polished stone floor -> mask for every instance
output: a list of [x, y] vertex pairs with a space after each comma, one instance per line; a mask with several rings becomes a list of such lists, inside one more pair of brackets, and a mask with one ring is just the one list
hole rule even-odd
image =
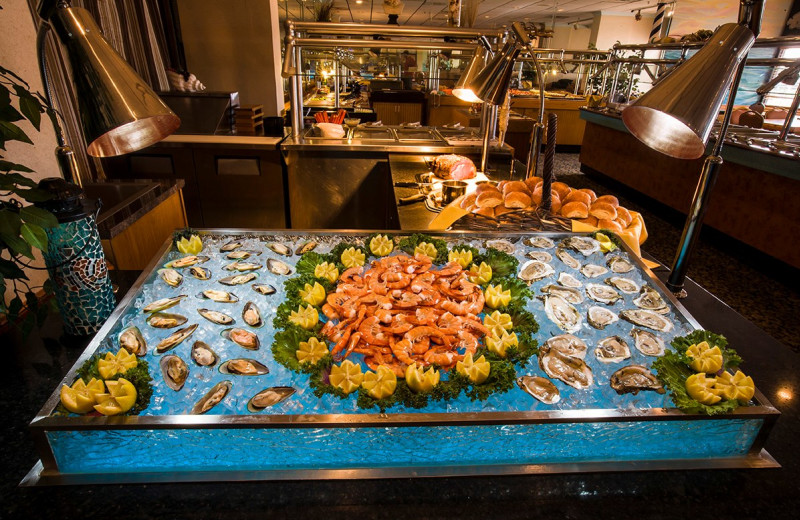
[[[689, 265], [688, 276], [773, 337], [796, 352], [800, 352], [800, 272], [770, 258], [709, 228], [704, 228]], [[611, 179], [590, 177], [581, 173], [578, 154], [560, 153], [556, 155], [555, 170], [557, 179], [577, 188], [591, 188], [599, 194], [614, 193], [623, 206], [642, 213], [650, 236], [642, 249], [669, 267], [678, 246], [685, 217], [677, 212], [626, 188]]]

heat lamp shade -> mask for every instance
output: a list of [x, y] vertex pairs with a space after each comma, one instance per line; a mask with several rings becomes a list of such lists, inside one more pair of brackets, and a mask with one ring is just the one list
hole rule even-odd
[[747, 26], [732, 23], [721, 26], [700, 50], [651, 89], [622, 111], [623, 122], [631, 133], [649, 147], [672, 157], [683, 159], [695, 159], [703, 156], [711, 130], [718, 115], [720, 107], [730, 86], [740, 62], [744, 59], [756, 39], [753, 33]]
[[462, 100], [471, 103], [480, 103], [484, 101], [477, 96], [470, 86], [475, 77], [482, 71], [486, 64], [488, 52], [484, 47], [479, 45], [475, 50], [473, 55], [453, 89], [453, 95]]
[[56, 10], [50, 22], [67, 50], [78, 99], [78, 108], [85, 137], [88, 143], [87, 151], [91, 156], [102, 157], [115, 156], [135, 151], [156, 143], [172, 133], [180, 126], [180, 120], [106, 41], [88, 11], [82, 8], [64, 7]]
[[496, 53], [494, 57], [468, 85], [479, 99], [490, 104], [500, 105], [504, 102], [513, 71], [515, 60], [521, 50], [515, 42], [508, 41], [500, 52]]

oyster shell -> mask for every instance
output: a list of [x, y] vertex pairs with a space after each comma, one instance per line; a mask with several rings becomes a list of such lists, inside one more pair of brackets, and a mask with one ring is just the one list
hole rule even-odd
[[598, 265], [592, 264], [587, 264], [581, 268], [581, 272], [585, 277], [589, 278], [593, 278], [604, 274], [609, 271], [604, 267]]
[[165, 268], [183, 268], [207, 262], [211, 259], [206, 256], [189, 255], [175, 260], [171, 261], [164, 265]]
[[593, 374], [591, 370], [582, 359], [573, 357], [567, 356], [556, 350], [544, 346], [540, 351], [539, 360], [539, 364], [541, 368], [550, 378], [560, 380], [568, 385], [580, 390], [587, 388], [593, 384]]
[[268, 270], [274, 274], [281, 275], [289, 275], [293, 272], [291, 267], [285, 263], [279, 260], [273, 259], [268, 259], [267, 264]]
[[604, 363], [613, 363], [620, 362], [631, 357], [631, 352], [626, 342], [620, 336], [610, 336], [600, 341], [594, 352], [597, 359]]
[[218, 311], [202, 308], [196, 309], [200, 315], [213, 323], [223, 325], [229, 325], [235, 322], [234, 318], [224, 313]]
[[514, 244], [507, 240], [503, 239], [496, 239], [492, 240], [487, 240], [484, 245], [488, 248], [493, 248], [512, 255], [515, 253], [515, 248]]
[[611, 375], [610, 380], [610, 385], [618, 394], [631, 393], [636, 394], [640, 391], [647, 390], [654, 391], [661, 394], [665, 393], [663, 386], [655, 375], [650, 372], [644, 365], [629, 365], [618, 370]]
[[160, 269], [157, 272], [161, 279], [168, 285], [172, 287], [177, 287], [181, 284], [183, 280], [183, 276], [179, 272], [174, 269], [168, 268]]
[[601, 284], [586, 284], [586, 294], [592, 299], [604, 304], [611, 305], [623, 297], [612, 287]]
[[568, 248], [580, 253], [586, 257], [600, 250], [600, 243], [596, 240], [590, 237], [580, 236], [572, 236], [562, 241], [562, 246]]
[[540, 289], [542, 293], [560, 296], [570, 303], [575, 304], [581, 304], [584, 300], [583, 294], [578, 289], [559, 285], [550, 284], [545, 286]]
[[662, 316], [651, 311], [640, 309], [635, 310], [625, 310], [621, 311], [620, 316], [624, 319], [636, 325], [638, 325], [662, 332], [669, 332], [673, 327], [672, 322]]
[[243, 246], [243, 242], [237, 241], [231, 241], [222, 246], [220, 249], [221, 252], [227, 252], [235, 250], [242, 247]]
[[212, 275], [211, 271], [209, 269], [198, 266], [193, 266], [189, 268], [189, 273], [195, 278], [201, 280], [207, 280], [211, 279]]
[[634, 294], [640, 291], [640, 287], [632, 280], [628, 278], [620, 277], [610, 277], [605, 280], [605, 283], [617, 289], [621, 292], [627, 294]]
[[553, 274], [556, 271], [549, 264], [541, 262], [535, 260], [531, 260], [522, 265], [518, 274], [519, 278], [529, 283], [537, 281]]
[[540, 262], [547, 263], [552, 262], [552, 255], [545, 251], [530, 251], [525, 255], [529, 258]]
[[252, 286], [253, 290], [263, 295], [270, 295], [275, 293], [277, 289], [273, 286], [268, 284], [253, 284]]
[[573, 288], [578, 288], [582, 287], [582, 283], [576, 278], [572, 275], [565, 272], [561, 272], [558, 277], [558, 283], [564, 287]]
[[238, 271], [240, 272], [257, 270], [262, 268], [263, 266], [259, 264], [248, 262], [239, 261], [235, 261], [223, 267], [223, 269], [230, 271]]
[[252, 332], [239, 328], [230, 328], [222, 331], [221, 335], [225, 338], [248, 350], [258, 350], [260, 346], [259, 338]]
[[144, 313], [148, 313], [160, 311], [165, 310], [177, 305], [185, 298], [189, 295], [179, 295], [177, 296], [160, 299], [151, 303], [147, 305], [142, 309]]
[[268, 367], [256, 360], [245, 358], [236, 358], [225, 362], [220, 365], [219, 370], [221, 373], [234, 375], [251, 376], [264, 375], [269, 373]]
[[567, 356], [582, 359], [584, 359], [587, 351], [587, 344], [581, 339], [571, 334], [564, 334], [549, 338], [546, 342], [547, 347], [551, 350], [556, 350]]
[[528, 394], [545, 404], [556, 404], [560, 399], [560, 394], [558, 388], [548, 379], [543, 377], [525, 376], [520, 376], [516, 381], [518, 386]]
[[118, 339], [121, 348], [123, 348], [127, 351], [140, 357], [145, 356], [147, 351], [147, 345], [145, 340], [138, 327], [130, 326], [125, 329], [119, 334]]
[[645, 330], [634, 328], [631, 332], [631, 336], [633, 336], [636, 348], [645, 355], [649, 356], [658, 357], [663, 355], [665, 351], [665, 344], [663, 340], [653, 333]]
[[243, 308], [242, 317], [244, 322], [250, 326], [256, 328], [260, 327], [264, 325], [260, 310], [256, 304], [252, 302], [247, 302]]
[[197, 402], [190, 411], [190, 414], [196, 415], [206, 413], [223, 400], [231, 389], [232, 385], [232, 381], [222, 381], [216, 385]]
[[292, 256], [292, 250], [285, 245], [277, 242], [273, 242], [267, 245], [272, 251], [278, 254], [289, 257]]
[[528, 244], [533, 247], [546, 249], [553, 248], [556, 244], [549, 238], [541, 236], [535, 236], [537, 237], [532, 237], [528, 240]]
[[164, 379], [168, 387], [175, 391], [181, 390], [185, 383], [189, 373], [187, 364], [179, 357], [175, 355], [168, 355], [161, 358], [160, 365]]
[[615, 255], [608, 259], [606, 263], [612, 272], [617, 273], [626, 273], [632, 271], [634, 268], [633, 264], [626, 259], [621, 256]]
[[209, 289], [201, 292], [198, 296], [202, 298], [208, 299], [220, 303], [234, 303], [239, 301], [239, 298], [235, 294], [224, 291], [215, 290]]
[[612, 323], [616, 322], [620, 319], [615, 313], [604, 307], [596, 306], [591, 306], [587, 312], [587, 320], [592, 327], [601, 330]]
[[561, 247], [557, 247], [555, 255], [568, 267], [575, 269], [579, 269], [581, 266], [580, 262], [569, 254], [565, 248]]
[[245, 274], [236, 275], [222, 278], [218, 280], [221, 284], [229, 286], [233, 286], [240, 285], [247, 283], [258, 278], [258, 274], [250, 272]]
[[634, 299], [633, 303], [638, 307], [646, 310], [650, 310], [657, 313], [662, 314], [669, 312], [669, 309], [666, 303], [659, 293], [654, 289], [646, 285], [641, 288], [641, 292], [638, 298]]
[[195, 363], [200, 366], [214, 366], [219, 360], [218, 356], [209, 345], [201, 341], [195, 341], [191, 350], [191, 356]]
[[318, 242], [314, 241], [306, 241], [298, 247], [294, 254], [300, 256], [308, 252], [312, 251], [318, 246]]
[[281, 386], [277, 386], [268, 388], [259, 392], [248, 401], [247, 409], [251, 412], [256, 413], [281, 402], [293, 395], [296, 391], [293, 387]]
[[156, 345], [156, 353], [160, 354], [170, 350], [192, 335], [198, 326], [197, 324], [193, 324], [185, 328], [178, 330], [162, 340]]
[[184, 324], [188, 320], [184, 315], [159, 312], [156, 312], [149, 315], [146, 321], [151, 327], [158, 328], [173, 328]]
[[549, 319], [565, 332], [572, 333], [578, 331], [581, 327], [581, 315], [573, 306], [560, 296], [556, 295], [548, 295], [544, 297], [544, 303], [545, 311]]

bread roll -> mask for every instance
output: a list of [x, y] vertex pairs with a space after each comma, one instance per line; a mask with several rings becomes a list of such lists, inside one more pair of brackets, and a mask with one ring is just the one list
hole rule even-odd
[[542, 192], [541, 187], [536, 188], [531, 194], [532, 205], [535, 207], [541, 205]]
[[570, 218], [583, 219], [589, 217], [589, 206], [579, 201], [571, 201], [563, 204], [561, 208], [561, 215]]
[[571, 188], [566, 184], [562, 182], [557, 181], [552, 183], [552, 191], [557, 192], [562, 200], [566, 198], [571, 192]]
[[590, 215], [591, 216], [585, 217], [587, 218], [579, 219], [578, 221], [592, 226], [594, 227], [598, 227], [598, 220], [597, 218]]
[[479, 208], [474, 212], [477, 214], [489, 217], [494, 217], [495, 215], [495, 211], [493, 207], [482, 207], [484, 208]]
[[492, 190], [490, 191], [485, 191], [479, 194], [476, 199], [476, 204], [481, 208], [493, 208], [503, 203], [503, 198], [501, 193], [497, 190]]
[[615, 221], [616, 222], [620, 225], [620, 227], [624, 230], [628, 227], [628, 223], [627, 225], [624, 220], [618, 217]]
[[633, 217], [629, 211], [624, 207], [620, 206], [616, 208], [617, 212], [617, 219], [624, 222], [623, 227], [626, 228], [631, 225], [632, 221], [633, 221]]
[[477, 184], [475, 191], [478, 195], [486, 191], [499, 191], [495, 183], [484, 181]]
[[495, 216], [496, 217], [498, 217], [504, 214], [515, 210], [501, 205], [494, 208]]
[[598, 219], [598, 223], [596, 227], [603, 229], [607, 229], [619, 233], [623, 231], [622, 226], [614, 220], [606, 219]]
[[582, 191], [578, 190], [572, 190], [565, 200], [564, 198], [564, 203], [573, 202], [580, 202], [587, 206], [587, 211], [592, 202], [590, 195]]
[[540, 177], [534, 176], [529, 178], [524, 181], [528, 188], [531, 192], [536, 188], [537, 184], [541, 183], [544, 180]]
[[604, 196], [600, 196], [594, 201], [597, 202], [605, 202], [610, 204], [615, 207], [615, 208], [619, 206], [619, 202], [617, 198], [615, 196], [611, 195], [602, 195]]
[[593, 190], [586, 188], [582, 188], [584, 189], [577, 190], [589, 195], [592, 203], [597, 200], [597, 196]]
[[507, 181], [501, 189], [505, 197], [512, 192], [522, 192], [527, 194], [531, 193], [528, 187], [523, 181]]
[[510, 181], [502, 180], [504, 181], [499, 181], [496, 186], [496, 188], [502, 192], [503, 190], [504, 192], [505, 185]]
[[463, 209], [467, 209], [470, 206], [474, 206], [476, 202], [477, 193], [473, 192], [464, 196], [464, 197], [460, 203], [460, 207]]
[[518, 191], [512, 191], [507, 193], [505, 197], [504, 204], [506, 208], [520, 209], [532, 206], [531, 205], [531, 198], [526, 192]]
[[590, 206], [589, 212], [591, 215], [596, 217], [600, 220], [606, 219], [607, 220], [614, 220], [617, 216], [616, 208], [614, 206], [607, 202], [600, 201], [599, 198]]
[[472, 213], [479, 209], [477, 205], [474, 203], [464, 208], [463, 209], [469, 213]]
[[562, 206], [562, 204], [559, 198], [555, 196], [552, 199], [550, 212], [555, 215], [556, 215], [560, 214]]

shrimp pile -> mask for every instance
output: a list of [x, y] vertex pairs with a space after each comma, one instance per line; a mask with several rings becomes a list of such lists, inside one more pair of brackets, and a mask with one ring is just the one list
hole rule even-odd
[[334, 344], [331, 352], [335, 360], [340, 361], [354, 352], [362, 354], [367, 365], [375, 371], [379, 366], [386, 366], [399, 377], [404, 377], [406, 367], [414, 362], [423, 366], [435, 364], [449, 370], [469, 352], [474, 353], [478, 346], [478, 340], [488, 332], [478, 316], [483, 310], [485, 300], [481, 288], [468, 280], [467, 274], [458, 263], [452, 262], [439, 269], [433, 269], [431, 258], [418, 254], [413, 257], [402, 255], [386, 257], [373, 261], [369, 267], [356, 267], [348, 269], [341, 274], [335, 291], [328, 295], [321, 311], [328, 319], [321, 332]]

